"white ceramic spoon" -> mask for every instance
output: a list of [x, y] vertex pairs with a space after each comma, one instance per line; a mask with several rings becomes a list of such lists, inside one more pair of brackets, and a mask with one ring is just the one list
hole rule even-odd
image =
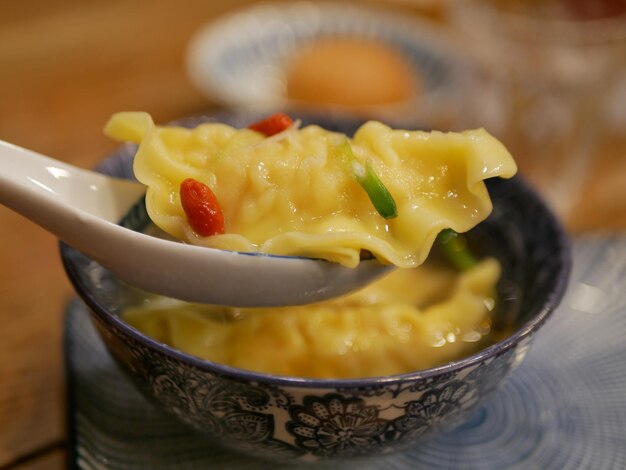
[[165, 240], [140, 233], [116, 225], [145, 192], [145, 187], [135, 182], [111, 177], [81, 169], [5, 142], [0, 141], [0, 203], [23, 215], [102, 264], [128, 283], [148, 291], [188, 301], [238, 306], [275, 306], [304, 304], [335, 297], [354, 290], [372, 281], [391, 269], [372, 260], [361, 262], [358, 268], [350, 269], [331, 262], [301, 258], [239, 253], [194, 246]]

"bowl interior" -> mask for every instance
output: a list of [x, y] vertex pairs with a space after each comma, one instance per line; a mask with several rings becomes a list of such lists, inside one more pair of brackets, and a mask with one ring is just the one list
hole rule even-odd
[[[519, 176], [508, 180], [494, 179], [486, 181], [495, 208], [489, 218], [468, 234], [469, 242], [477, 253], [498, 258], [504, 270], [498, 286], [499, 300], [494, 325], [506, 338], [489, 348], [493, 354], [503, 351], [519, 341], [521, 337], [534, 331], [544, 322], [563, 296], [570, 268], [570, 254], [568, 240], [558, 222], [535, 192]], [[118, 319], [126, 307], [140, 303], [146, 294], [126, 285], [97, 263], [69, 246], [62, 244], [61, 253], [68, 275], [79, 294], [99, 317], [109, 323], [113, 320], [118, 327], [134, 330]], [[132, 163], [135, 147], [128, 144], [100, 164], [99, 170], [112, 175], [132, 178]], [[241, 127], [251, 121], [250, 116], [225, 114], [211, 117], [201, 116], [180, 120], [175, 124], [193, 127], [203, 122], [218, 121]], [[303, 122], [320, 124], [324, 127], [351, 135], [361, 122], [308, 115]], [[189, 361], [211, 368], [211, 363], [187, 356]], [[471, 356], [451, 364], [461, 367], [476, 358]], [[132, 335], [142, 337], [141, 333], [134, 331]], [[474, 356], [486, 356], [484, 351]], [[178, 357], [185, 358], [185, 354], [177, 353]], [[143, 337], [148, 343], [152, 340]]]

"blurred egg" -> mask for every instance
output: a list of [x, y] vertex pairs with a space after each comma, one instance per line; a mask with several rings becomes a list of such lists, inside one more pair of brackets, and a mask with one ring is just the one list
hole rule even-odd
[[414, 99], [421, 87], [420, 79], [404, 55], [393, 47], [379, 40], [349, 37], [331, 37], [316, 40], [304, 45], [291, 56], [286, 65], [286, 89], [288, 98], [297, 102], [321, 105], [340, 105], [354, 108], [390, 104]]

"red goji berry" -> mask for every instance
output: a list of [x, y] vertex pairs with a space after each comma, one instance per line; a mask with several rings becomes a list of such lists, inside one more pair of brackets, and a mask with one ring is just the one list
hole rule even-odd
[[205, 237], [214, 235], [224, 233], [224, 217], [219, 203], [213, 191], [206, 185], [192, 178], [187, 178], [180, 184], [180, 197], [182, 206], [188, 221], [193, 230], [199, 235]]
[[276, 113], [262, 120], [248, 126], [249, 129], [262, 133], [269, 137], [283, 131], [288, 128], [293, 124], [293, 120], [287, 115], [283, 113]]

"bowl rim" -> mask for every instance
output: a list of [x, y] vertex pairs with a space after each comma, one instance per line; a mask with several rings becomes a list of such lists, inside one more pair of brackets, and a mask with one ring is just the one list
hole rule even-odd
[[[513, 348], [519, 343], [529, 337], [543, 325], [560, 303], [566, 292], [572, 267], [571, 242], [563, 226], [536, 191], [519, 174], [506, 183], [516, 184], [533, 203], [542, 210], [555, 237], [554, 243], [558, 257], [558, 268], [555, 283], [547, 296], [529, 320], [507, 337], [471, 355], [431, 368], [400, 374], [344, 379], [333, 378], [329, 379], [276, 375], [252, 371], [222, 364], [197, 357], [160, 342], [144, 334], [124, 321], [118, 316], [107, 311], [89, 290], [72, 258], [80, 252], [63, 242], [59, 243], [62, 262], [67, 275], [76, 292], [88, 307], [101, 321], [148, 348], [175, 360], [220, 377], [243, 382], [263, 383], [278, 386], [327, 389], [348, 388], [368, 388], [399, 383], [414, 382], [462, 370], [481, 363], [490, 358], [498, 356]], [[116, 161], [122, 158], [125, 147], [121, 146], [105, 160]]]

